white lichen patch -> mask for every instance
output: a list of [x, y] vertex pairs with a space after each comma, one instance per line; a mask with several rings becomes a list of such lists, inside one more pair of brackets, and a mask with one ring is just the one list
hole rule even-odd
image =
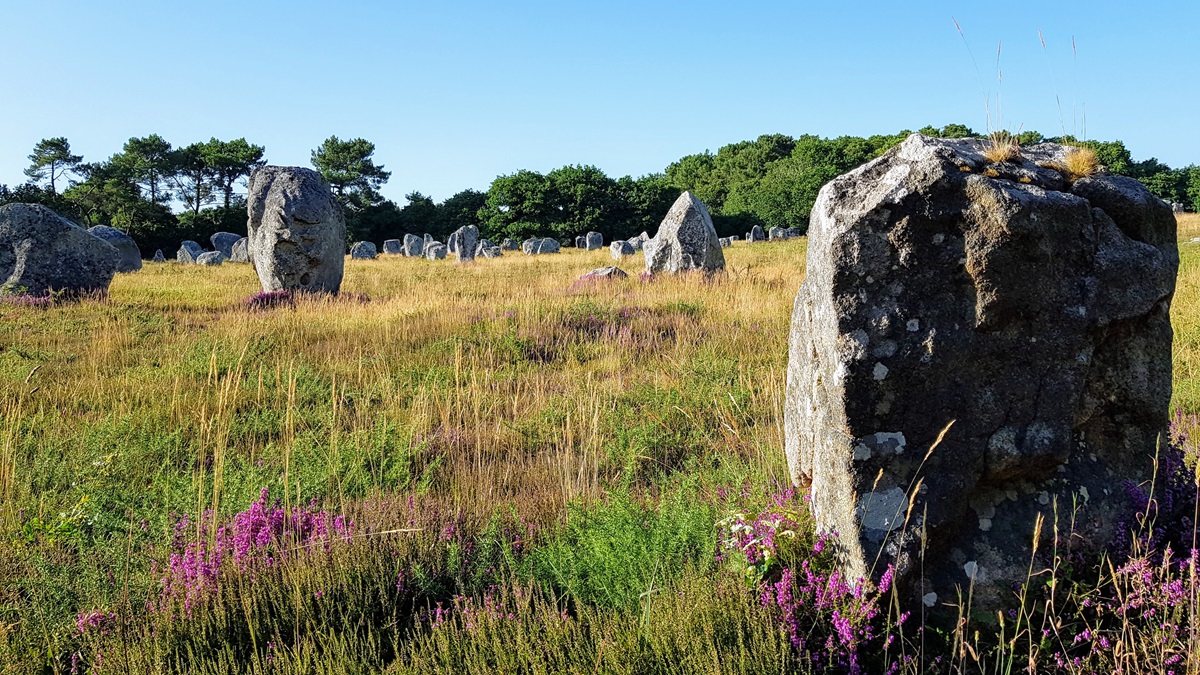
[[927, 607], [933, 607], [936, 605], [938, 597], [935, 592], [929, 592], [923, 596], [922, 600], [923, 604]]
[[877, 362], [874, 367], [873, 372], [873, 378], [877, 381], [883, 381], [887, 376], [890, 370], [885, 365], [880, 362]]
[[871, 449], [867, 446], [863, 444], [855, 444], [853, 451], [853, 459], [856, 461], [865, 461], [870, 459], [872, 455]]
[[856, 515], [863, 527], [869, 530], [876, 530], [886, 533], [901, 526], [907, 503], [905, 492], [898, 487], [887, 490], [873, 491], [860, 498], [856, 511]]
[[911, 332], [915, 332], [919, 331], [920, 327], [920, 323], [919, 319], [911, 319], [907, 321], [906, 326], [907, 331]]
[[981, 517], [979, 520], [979, 529], [982, 531], [990, 531], [992, 524], [992, 520], [989, 518], [985, 518]]

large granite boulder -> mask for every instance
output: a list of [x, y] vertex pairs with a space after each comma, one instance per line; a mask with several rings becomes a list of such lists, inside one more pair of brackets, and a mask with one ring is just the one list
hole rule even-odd
[[747, 233], [746, 240], [750, 242], [767, 241], [767, 236], [762, 227], [758, 225], [754, 225], [749, 233]]
[[157, 249], [152, 259], [152, 262], [161, 263], [166, 261], [165, 255], [161, 249]]
[[469, 262], [474, 260], [479, 242], [479, 231], [477, 226], [473, 225], [468, 225], [460, 228], [453, 233], [452, 238], [457, 240], [457, 249], [455, 252], [459, 262]]
[[247, 200], [249, 239], [248, 250], [264, 290], [268, 292], [283, 290], [338, 293], [344, 273], [346, 229], [342, 207], [334, 198], [327, 183], [320, 174], [310, 169], [295, 167], [264, 166], [251, 175]]
[[586, 249], [586, 240], [585, 236], [580, 235], [575, 237], [574, 243], [576, 248], [581, 249]]
[[428, 247], [436, 243], [440, 243], [429, 233], [425, 233], [423, 236], [423, 249]]
[[400, 239], [388, 239], [383, 242], [383, 253], [390, 255], [401, 255], [403, 252], [403, 245]]
[[242, 236], [231, 248], [230, 262], [245, 263], [250, 262], [248, 246], [249, 242], [248, 238]]
[[608, 266], [592, 270], [579, 277], [576, 283], [598, 283], [628, 278], [628, 274], [618, 267], [614, 266]]
[[559, 253], [561, 249], [560, 243], [557, 239], [551, 238], [542, 238], [537, 245], [536, 254], [542, 254]]
[[1052, 143], [1021, 148], [1022, 156], [991, 164], [979, 139], [937, 140], [915, 134], [877, 159], [823, 186], [811, 213], [806, 278], [796, 296], [790, 337], [785, 410], [786, 453], [793, 482], [811, 488], [811, 507], [819, 529], [837, 533], [836, 546], [846, 575], [879, 577], [890, 564], [911, 607], [950, 604], [972, 587], [972, 609], [994, 618], [996, 610], [1016, 603], [1014, 592], [1029, 572], [1036, 518], [1046, 517], [1034, 570], [1044, 569], [1055, 527], [1065, 535], [1073, 519], [1072, 548], [1081, 556], [1118, 546], [1130, 536], [1117, 525], [1132, 515], [1126, 488], [1150, 479], [1157, 440], [1167, 429], [1172, 373], [1170, 307], [1178, 264], [1175, 221], [1169, 207], [1132, 179], [1099, 174], [1070, 183], [1054, 168], [1068, 150]]
[[685, 191], [673, 205], [662, 222], [656, 235], [644, 245], [647, 274], [676, 273], [697, 270], [712, 274], [725, 268], [724, 256], [713, 223], [705, 205], [689, 192]]
[[196, 262], [196, 260], [204, 251], [200, 244], [191, 240], [184, 240], [181, 244], [181, 248], [177, 251], [176, 258], [177, 262], [191, 264]]
[[787, 229], [778, 226], [769, 228], [768, 233], [768, 240], [773, 241], [788, 239]]
[[350, 255], [352, 259], [359, 259], [372, 260], [376, 258], [378, 254], [376, 246], [373, 242], [365, 241], [359, 241], [351, 245], [350, 250]]
[[510, 238], [506, 238], [501, 241], [500, 248], [503, 250], [520, 250], [521, 247], [519, 243], [514, 240]]
[[586, 249], [589, 251], [598, 250], [603, 247], [603, 236], [600, 232], [591, 231], [586, 234]]
[[405, 234], [404, 236], [402, 249], [403, 255], [410, 257], [419, 257], [423, 255], [425, 244], [425, 240], [413, 234]]
[[522, 241], [521, 248], [522, 252], [527, 255], [535, 255], [540, 244], [540, 238], [530, 238]]
[[85, 229], [63, 218], [43, 205], [13, 203], [0, 206], [0, 293], [22, 293], [37, 296], [60, 292], [70, 294], [106, 291], [120, 264], [121, 253], [106, 240], [92, 235]]
[[234, 244], [242, 238], [240, 235], [228, 232], [218, 232], [210, 235], [210, 240], [213, 250], [221, 252], [227, 260], [233, 257], [232, 249]]
[[444, 259], [447, 255], [447, 246], [440, 243], [434, 243], [425, 247], [424, 252], [425, 257], [430, 260], [439, 260]]
[[201, 254], [196, 259], [196, 264], [206, 266], [218, 266], [225, 262], [226, 258], [224, 254], [220, 251], [210, 251]]
[[480, 252], [481, 256], [488, 259], [502, 257], [503, 253], [501, 248], [497, 246], [484, 247]]
[[89, 233], [104, 240], [117, 249], [119, 255], [118, 272], [123, 273], [138, 271], [142, 268], [142, 259], [140, 250], [132, 238], [120, 230], [108, 226], [98, 225], [88, 229]]

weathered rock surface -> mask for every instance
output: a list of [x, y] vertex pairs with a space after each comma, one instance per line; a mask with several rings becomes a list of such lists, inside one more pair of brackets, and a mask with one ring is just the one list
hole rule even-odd
[[118, 272], [123, 273], [138, 271], [142, 268], [142, 259], [140, 250], [132, 238], [120, 230], [108, 226], [98, 225], [88, 229], [89, 233], [104, 240], [117, 249], [119, 255]]
[[432, 245], [436, 243], [440, 243], [429, 233], [425, 233], [423, 237], [423, 248], [427, 248]]
[[767, 241], [767, 236], [762, 227], [756, 224], [747, 235], [746, 239], [750, 242]]
[[234, 233], [224, 232], [218, 232], [210, 235], [210, 240], [213, 250], [219, 251], [228, 259], [232, 259], [232, 248], [235, 243], [243, 237]]
[[190, 240], [186, 240], [181, 243], [181, 248], [177, 251], [176, 258], [177, 262], [186, 263], [190, 264], [195, 263], [197, 258], [205, 251], [197, 242]]
[[719, 238], [720, 247], [725, 248], [730, 247], [733, 241], [729, 238]]
[[488, 239], [482, 237], [477, 245], [476, 250], [477, 255], [481, 255], [483, 250], [488, 248], [497, 247], [495, 243]]
[[1051, 548], [1055, 502], [1064, 533], [1075, 502], [1073, 548], [1095, 553], [1128, 536], [1116, 528], [1132, 507], [1122, 486], [1149, 480], [1158, 436], [1166, 431], [1172, 372], [1169, 311], [1178, 264], [1175, 221], [1169, 207], [1134, 179], [1099, 175], [1069, 183], [1052, 166], [1066, 151], [1050, 144], [1022, 148], [1023, 159], [990, 165], [978, 139], [938, 140], [915, 134], [881, 157], [823, 186], [811, 215], [806, 278], [794, 302], [785, 409], [786, 452], [793, 482], [811, 488], [812, 510], [819, 528], [838, 533], [836, 544], [846, 574], [879, 577], [890, 563], [911, 606], [950, 603], [974, 581], [972, 608], [985, 614], [1015, 603], [1013, 588], [1027, 577], [1036, 517], [1046, 516], [1040, 555]]
[[520, 244], [514, 240], [510, 238], [506, 238], [501, 242], [500, 246], [502, 250], [520, 250]]
[[458, 249], [455, 251], [459, 262], [469, 262], [474, 260], [479, 242], [479, 231], [477, 226], [473, 225], [468, 225], [462, 227], [455, 231], [452, 240], [456, 238], [458, 243]]
[[550, 238], [544, 238], [539, 241], [536, 251], [537, 254], [559, 253], [561, 249], [561, 246], [557, 239]]
[[771, 227], [768, 231], [768, 239], [771, 241], [782, 240], [787, 238], [787, 234], [785, 229], [781, 227]]
[[248, 247], [249, 241], [248, 237], [243, 237], [233, 244], [231, 251], [230, 262], [245, 263], [250, 262], [249, 251]]
[[372, 242], [366, 241], [359, 241], [351, 245], [350, 250], [350, 255], [352, 259], [375, 259], [378, 254], [376, 245]]
[[498, 246], [492, 246], [481, 249], [480, 255], [485, 258], [495, 258], [502, 257], [503, 253], [501, 248]]
[[0, 207], [0, 291], [43, 296], [55, 291], [71, 294], [106, 291], [119, 266], [120, 252], [107, 241], [93, 235], [83, 228], [63, 218], [43, 205], [12, 203]]
[[588, 251], [598, 250], [603, 247], [603, 236], [600, 232], [591, 231], [586, 234], [585, 246]]
[[601, 282], [627, 278], [628, 274], [619, 268], [614, 266], [609, 266], [595, 269], [579, 277], [578, 282], [591, 283]]
[[725, 262], [720, 243], [710, 216], [704, 204], [689, 192], [684, 192], [673, 205], [662, 222], [656, 235], [644, 245], [647, 274], [676, 273], [696, 270], [712, 273], [724, 269]]
[[265, 292], [284, 290], [337, 293], [344, 273], [346, 229], [342, 207], [334, 198], [326, 181], [316, 171], [298, 167], [265, 166], [255, 171], [250, 180], [247, 202], [249, 238], [248, 251]]
[[402, 249], [403, 255], [411, 257], [418, 257], [422, 256], [424, 250], [425, 242], [422, 238], [412, 234], [405, 234]]
[[166, 261], [165, 255], [161, 249], [157, 249], [154, 256], [152, 260], [154, 262], [160, 263]]
[[426, 258], [430, 260], [440, 260], [446, 258], [447, 254], [447, 246], [443, 244], [434, 242], [432, 245], [427, 246], [424, 253]]
[[576, 248], [581, 249], [586, 249], [586, 238], [581, 235], [575, 237], [574, 243]]
[[401, 255], [403, 252], [403, 245], [400, 239], [388, 239], [383, 242], [383, 253], [391, 255]]
[[633, 255], [637, 252], [634, 247], [629, 241], [621, 240], [616, 240], [610, 246], [610, 254], [613, 260], [619, 261], [625, 257]]
[[218, 266], [225, 262], [226, 258], [224, 254], [220, 251], [208, 251], [196, 257], [196, 264], [206, 266]]

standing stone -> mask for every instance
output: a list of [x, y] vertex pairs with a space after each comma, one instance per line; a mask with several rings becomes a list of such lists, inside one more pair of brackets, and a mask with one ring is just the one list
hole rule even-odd
[[411, 257], [419, 257], [423, 255], [425, 241], [413, 234], [405, 234], [403, 242], [403, 255]]
[[233, 244], [231, 251], [230, 262], [245, 263], [250, 262], [248, 246], [250, 240], [246, 237], [243, 237]]
[[739, 241], [740, 239], [738, 235], [731, 235], [729, 238], [731, 242], [734, 241]]
[[214, 251], [220, 251], [226, 259], [232, 258], [232, 248], [235, 243], [243, 237], [234, 233], [224, 232], [217, 232], [210, 236], [210, 242]]
[[533, 255], [537, 254], [537, 249], [541, 239], [535, 238], [530, 238], [522, 242], [521, 247], [522, 252], [527, 255]]
[[227, 259], [221, 251], [211, 251], [203, 253], [196, 258], [196, 264], [206, 266], [219, 266]]
[[575, 247], [579, 249], [585, 249], [587, 244], [585, 236], [576, 236], [574, 242], [575, 240]]
[[459, 262], [469, 262], [474, 260], [479, 240], [479, 231], [477, 226], [473, 225], [468, 225], [462, 227], [455, 231], [454, 235], [457, 239], [458, 243], [457, 256]]
[[640, 237], [636, 237], [626, 241], [633, 248], [635, 252], [643, 250], [644, 242]]
[[603, 235], [598, 232], [592, 231], [587, 233], [586, 238], [586, 249], [589, 251], [598, 250], [603, 247]]
[[166, 261], [165, 255], [161, 249], [157, 249], [152, 261], [157, 263], [161, 263]]
[[186, 263], [190, 264], [195, 263], [198, 256], [204, 252], [203, 248], [196, 242], [191, 240], [186, 240], [181, 243], [181, 248], [177, 251], [176, 258], [177, 262]]
[[514, 240], [510, 238], [505, 238], [502, 242], [500, 246], [501, 250], [520, 250], [520, 245]]
[[89, 233], [106, 241], [116, 249], [120, 254], [117, 272], [122, 273], [138, 271], [142, 268], [142, 260], [140, 250], [132, 238], [120, 230], [108, 226], [98, 225], [88, 229]]
[[439, 260], [444, 259], [447, 255], [447, 246], [436, 242], [424, 249], [426, 258], [430, 260]]
[[285, 290], [337, 293], [343, 279], [346, 230], [342, 207], [334, 198], [326, 181], [316, 171], [298, 167], [264, 166], [251, 175], [247, 201], [249, 238], [248, 252], [265, 292]]
[[497, 246], [490, 240], [485, 238], [481, 238], [477, 246], [476, 251], [477, 255], [480, 255], [484, 249], [493, 247]]
[[731, 246], [732, 241], [728, 238], [719, 238], [720, 247], [725, 248]]
[[747, 235], [746, 239], [750, 242], [767, 241], [767, 237], [762, 227], [756, 224]]
[[352, 259], [365, 259], [369, 260], [374, 259], [378, 256], [376, 245], [372, 242], [364, 241], [360, 241], [354, 243], [350, 248], [350, 255]]
[[560, 244], [556, 239], [550, 238], [543, 238], [538, 241], [536, 252], [538, 254], [560, 253]]
[[786, 453], [793, 483], [811, 487], [811, 507], [819, 530], [837, 533], [836, 544], [844, 573], [853, 578], [881, 574], [893, 564], [899, 588], [912, 608], [956, 602], [956, 590], [973, 586], [972, 610], [991, 616], [1014, 602], [1013, 589], [1026, 580], [1036, 517], [1047, 518], [1034, 570], [1044, 569], [1054, 530], [1054, 506], [1075, 524], [1070, 543], [1075, 553], [1094, 554], [1129, 536], [1117, 524], [1133, 515], [1124, 487], [1150, 479], [1157, 438], [1166, 432], [1172, 378], [1170, 307], [1178, 264], [1174, 219], [1168, 207], [1134, 179], [1099, 174], [1070, 184], [1053, 167], [1067, 150], [1051, 143], [1021, 148], [1021, 156], [1001, 164], [989, 164], [979, 139], [937, 140], [915, 134], [881, 157], [824, 185], [812, 211], [806, 277], [796, 297], [790, 337], [785, 410]]
[[768, 231], [768, 240], [773, 241], [782, 240], [788, 238], [783, 227], [771, 227]]
[[491, 246], [482, 249], [481, 254], [483, 258], [494, 258], [501, 257], [503, 253], [501, 248], [497, 246]]
[[644, 246], [646, 258], [646, 273], [653, 274], [665, 272], [674, 273], [696, 270], [712, 273], [724, 269], [725, 261], [717, 235], [710, 216], [704, 204], [689, 192], [684, 192], [676, 201], [662, 222], [654, 238]]
[[448, 253], [452, 254], [456, 254], [460, 246], [461, 238], [461, 233], [457, 230], [451, 234], [447, 240], [446, 244]]
[[428, 233], [425, 233], [423, 237], [423, 249], [426, 249], [432, 245], [438, 243], [434, 237]]
[[389, 239], [384, 241], [383, 246], [383, 253], [391, 255], [399, 255], [403, 253], [403, 243], [398, 239]]
[[106, 291], [120, 263], [120, 252], [106, 240], [92, 235], [85, 229], [61, 217], [43, 205], [12, 203], [0, 207], [0, 293], [24, 293], [35, 296], [43, 296], [53, 292], [77, 293]]
[[636, 252], [634, 247], [629, 241], [617, 240], [610, 245], [610, 254], [613, 260], [620, 261], [623, 257], [634, 255]]

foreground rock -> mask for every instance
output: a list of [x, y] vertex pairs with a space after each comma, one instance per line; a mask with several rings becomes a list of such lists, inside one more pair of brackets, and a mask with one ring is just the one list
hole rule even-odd
[[210, 242], [214, 251], [219, 251], [224, 255], [226, 259], [231, 259], [233, 254], [232, 251], [233, 245], [243, 237], [234, 233], [224, 232], [217, 232], [210, 236]]
[[120, 230], [107, 226], [99, 225], [88, 229], [89, 233], [107, 242], [119, 252], [118, 272], [125, 273], [137, 271], [142, 268], [142, 259], [140, 250], [132, 238]]
[[197, 257], [196, 264], [206, 266], [219, 266], [227, 259], [221, 251], [211, 251], [203, 253]]
[[812, 510], [820, 530], [838, 532], [836, 543], [845, 574], [879, 577], [890, 563], [910, 607], [939, 607], [973, 585], [972, 609], [987, 615], [1015, 603], [1014, 589], [1027, 577], [1036, 518], [1045, 516], [1040, 552], [1051, 550], [1056, 502], [1060, 531], [1077, 553], [1095, 553], [1128, 540], [1117, 524], [1132, 516], [1127, 489], [1150, 479], [1157, 438], [1166, 431], [1172, 372], [1169, 312], [1178, 260], [1171, 209], [1132, 179], [1100, 175], [1068, 184], [1051, 166], [1066, 150], [1049, 144], [1023, 148], [1024, 160], [989, 165], [980, 140], [934, 140], [915, 134], [887, 154], [827, 184], [818, 195], [809, 232], [807, 275], [794, 302], [785, 408], [786, 452], [793, 482], [811, 488]]
[[616, 240], [610, 246], [610, 254], [613, 260], [619, 261], [628, 256], [634, 255], [636, 251], [632, 243], [624, 240]]
[[106, 291], [119, 266], [120, 254], [117, 248], [79, 226], [59, 216], [49, 208], [40, 205], [12, 203], [0, 207], [0, 293], [23, 293], [39, 296], [60, 292], [70, 294]]
[[697, 270], [710, 273], [725, 269], [725, 262], [721, 246], [710, 216], [704, 204], [689, 192], [684, 192], [676, 201], [662, 222], [656, 235], [644, 245], [647, 274], [676, 273]]
[[176, 254], [176, 258], [177, 262], [189, 264], [195, 263], [197, 258], [205, 251], [197, 242], [190, 240], [186, 240], [181, 243], [181, 247]]
[[423, 239], [413, 234], [405, 234], [402, 249], [403, 255], [410, 257], [419, 257], [423, 255], [425, 243]]
[[255, 171], [250, 180], [247, 202], [249, 235], [248, 251], [265, 292], [284, 290], [337, 293], [343, 279], [346, 232], [342, 207], [334, 198], [326, 181], [316, 171], [298, 167], [265, 166]]
[[456, 240], [458, 244], [457, 250], [455, 252], [459, 262], [469, 262], [474, 260], [479, 242], [479, 231], [477, 226], [473, 225], [468, 225], [460, 228], [453, 233], [452, 240]]
[[360, 241], [354, 243], [350, 248], [350, 255], [352, 259], [361, 259], [372, 260], [376, 258], [378, 254], [377, 247], [373, 242], [364, 241]]
[[249, 238], [243, 237], [233, 244], [231, 251], [230, 262], [245, 263], [250, 262], [248, 247]]

